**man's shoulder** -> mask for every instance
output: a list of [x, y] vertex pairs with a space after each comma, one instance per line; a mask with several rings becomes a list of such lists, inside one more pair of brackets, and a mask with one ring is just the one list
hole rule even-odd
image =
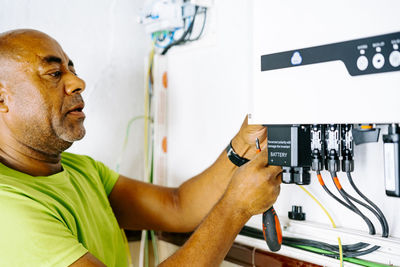
[[78, 154], [67, 152], [63, 152], [61, 155], [61, 161], [63, 165], [74, 166], [82, 166], [86, 167], [90, 166], [94, 166], [96, 165], [96, 161], [92, 158], [90, 156]]
[[61, 156], [61, 161], [64, 169], [71, 174], [75, 173], [79, 173], [84, 176], [88, 176], [90, 177], [97, 176], [101, 176], [112, 171], [101, 162], [93, 159], [92, 157], [86, 155], [74, 154], [76, 153], [63, 152]]

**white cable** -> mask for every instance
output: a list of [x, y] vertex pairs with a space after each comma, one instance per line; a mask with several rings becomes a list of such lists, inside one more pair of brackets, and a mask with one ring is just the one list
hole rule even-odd
[[139, 251], [139, 267], [144, 267], [144, 252], [145, 248], [146, 234], [146, 230], [142, 230], [140, 246]]

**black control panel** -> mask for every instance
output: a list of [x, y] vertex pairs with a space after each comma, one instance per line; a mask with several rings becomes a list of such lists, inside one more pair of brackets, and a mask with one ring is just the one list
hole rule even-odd
[[388, 34], [353, 40], [294, 50], [265, 55], [261, 55], [261, 71], [266, 71], [300, 66], [305, 65], [321, 63], [339, 60], [343, 62], [347, 69], [349, 74], [353, 76], [398, 71], [400, 70], [400, 32], [397, 32]]

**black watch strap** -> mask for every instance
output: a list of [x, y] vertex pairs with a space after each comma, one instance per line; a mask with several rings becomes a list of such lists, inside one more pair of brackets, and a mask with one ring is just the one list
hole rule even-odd
[[229, 158], [231, 162], [235, 165], [239, 167], [243, 165], [249, 161], [250, 160], [239, 156], [234, 150], [232, 146], [232, 142], [230, 142], [226, 149], [228, 158]]

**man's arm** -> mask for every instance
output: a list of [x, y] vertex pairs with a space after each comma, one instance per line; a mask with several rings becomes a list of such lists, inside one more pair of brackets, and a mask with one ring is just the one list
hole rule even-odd
[[89, 252], [85, 254], [80, 258], [72, 264], [71, 263], [70, 267], [106, 267], [106, 265], [104, 264], [94, 256], [90, 253]]
[[[160, 265], [165, 267], [172, 266], [219, 266], [227, 253], [239, 231], [251, 216], [266, 211], [275, 202], [280, 190], [281, 176], [280, 178], [281, 168], [273, 166], [267, 166], [267, 153], [264, 149], [255, 159], [238, 169], [235, 173], [225, 193], [186, 243], [179, 250]], [[73, 267], [84, 266], [100, 267], [104, 265], [90, 254], [87, 254], [72, 265]], [[167, 217], [167, 215], [159, 217]]]
[[162, 263], [160, 266], [186, 266], [189, 262], [191, 266], [219, 266], [227, 253], [239, 231], [251, 216], [266, 211], [275, 201], [279, 193], [281, 179], [280, 177], [281, 169], [275, 166], [265, 167], [267, 164], [267, 154], [264, 150], [255, 159], [239, 169], [235, 174], [226, 192], [221, 199], [210, 212], [190, 238], [178, 251]]
[[[213, 165], [200, 174], [182, 184], [179, 188], [168, 188], [141, 182], [120, 176], [111, 193], [109, 199], [114, 212], [121, 227], [127, 229], [150, 229], [177, 232], [186, 232], [193, 231], [224, 193], [231, 179], [232, 175], [237, 168], [228, 158], [224, 150]], [[266, 140], [266, 128], [261, 126], [249, 126], [246, 118], [239, 132], [232, 140], [232, 145], [237, 153], [242, 157], [253, 158], [256, 152], [255, 145], [255, 139], [258, 138], [262, 141]]]

